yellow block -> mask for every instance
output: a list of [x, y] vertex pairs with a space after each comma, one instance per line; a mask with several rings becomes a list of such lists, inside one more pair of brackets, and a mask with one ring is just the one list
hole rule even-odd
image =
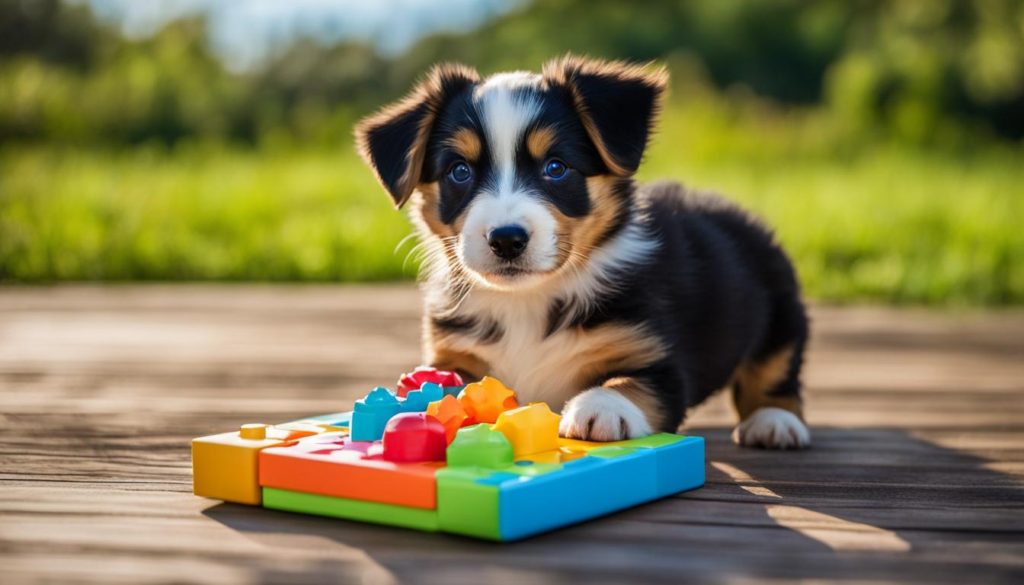
[[294, 430], [280, 429], [263, 424], [248, 424], [242, 426], [239, 431], [197, 438], [192, 440], [193, 492], [199, 496], [246, 504], [261, 505], [261, 489], [258, 483], [258, 452], [264, 448], [281, 445], [292, 440], [318, 433], [310, 429]]
[[518, 461], [531, 461], [535, 463], [558, 464], [565, 463], [586, 456], [586, 451], [576, 451], [565, 447], [561, 447], [557, 449], [530, 454], [515, 458]]
[[531, 403], [529, 405], [501, 412], [492, 428], [504, 434], [512, 445], [515, 457], [555, 450], [559, 448], [558, 428], [561, 417], [551, 411], [546, 403]]

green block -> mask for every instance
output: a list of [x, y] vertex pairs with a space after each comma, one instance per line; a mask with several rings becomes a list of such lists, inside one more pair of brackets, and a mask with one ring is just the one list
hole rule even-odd
[[478, 483], [480, 479], [493, 475], [494, 470], [473, 468], [446, 468], [437, 470], [437, 510], [440, 529], [449, 532], [493, 540], [501, 540], [499, 521], [499, 491], [497, 486]]
[[513, 447], [503, 433], [492, 430], [489, 424], [478, 424], [458, 430], [454, 439], [447, 449], [446, 458], [449, 467], [489, 467], [494, 468], [507, 466], [513, 463]]
[[341, 518], [345, 519], [403, 527], [425, 531], [439, 531], [439, 518], [436, 510], [423, 509], [351, 499], [304, 493], [271, 488], [263, 488], [263, 506], [272, 509]]
[[640, 438], [623, 441], [616, 443], [617, 446], [631, 448], [656, 448], [672, 444], [687, 438], [684, 436], [667, 433], [659, 433]]
[[617, 445], [609, 445], [611, 446], [601, 447], [590, 450], [587, 454], [587, 456], [596, 457], [604, 459], [611, 459], [635, 453], [637, 450], [636, 448]]

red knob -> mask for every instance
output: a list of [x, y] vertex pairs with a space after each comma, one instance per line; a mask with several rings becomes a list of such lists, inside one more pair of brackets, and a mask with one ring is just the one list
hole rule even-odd
[[426, 366], [419, 366], [412, 372], [404, 374], [399, 379], [396, 390], [396, 394], [400, 397], [405, 397], [409, 391], [418, 389], [425, 383], [429, 382], [437, 384], [443, 387], [460, 386], [464, 384], [458, 373], [440, 370], [435, 368]]
[[383, 458], [388, 461], [405, 462], [444, 461], [447, 444], [445, 427], [438, 419], [422, 412], [404, 413], [393, 416], [386, 425], [382, 441], [383, 447]]

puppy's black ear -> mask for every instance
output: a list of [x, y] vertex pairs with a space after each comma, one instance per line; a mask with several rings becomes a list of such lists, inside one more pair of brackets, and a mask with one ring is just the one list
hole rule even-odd
[[374, 171], [379, 181], [390, 194], [396, 206], [400, 208], [408, 199], [420, 181], [428, 138], [436, 118], [442, 107], [456, 94], [480, 80], [477, 72], [465, 66], [454, 64], [442, 64], [434, 67], [405, 98], [361, 120], [355, 128], [356, 143], [360, 155]]
[[638, 168], [662, 101], [668, 81], [668, 71], [662, 67], [643, 66], [629, 63], [592, 60], [570, 55], [545, 64], [543, 74], [549, 85], [565, 87], [569, 92], [586, 130], [608, 169], [616, 175], [625, 176], [634, 174]]

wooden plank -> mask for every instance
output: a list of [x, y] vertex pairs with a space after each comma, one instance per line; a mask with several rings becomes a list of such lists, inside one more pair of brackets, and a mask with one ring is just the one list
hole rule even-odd
[[708, 484], [705, 488], [521, 543], [502, 545], [221, 504], [191, 496], [188, 438], [250, 422], [272, 422], [347, 408], [372, 385], [386, 382], [418, 360], [419, 296], [408, 286], [365, 287], [161, 286], [0, 288], [0, 582], [127, 582], [436, 582], [459, 583], [581, 580], [589, 583], [853, 580], [887, 582], [1018, 583], [1024, 574], [1024, 312], [946, 314], [919, 310], [814, 307], [815, 332], [806, 377], [816, 447], [800, 454], [738, 449], [727, 440], [734, 417], [724, 396], [713, 399], [692, 413], [685, 430], [708, 437]]

